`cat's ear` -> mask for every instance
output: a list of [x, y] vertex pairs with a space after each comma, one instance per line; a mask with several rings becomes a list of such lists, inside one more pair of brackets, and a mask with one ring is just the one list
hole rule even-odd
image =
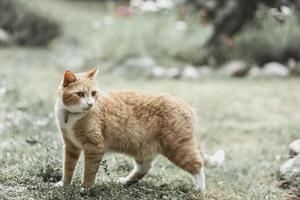
[[95, 80], [97, 76], [98, 72], [98, 68], [96, 67], [86, 72], [88, 78], [92, 80]]
[[65, 71], [64, 75], [63, 86], [66, 87], [71, 83], [76, 81], [76, 77], [74, 73], [70, 71]]

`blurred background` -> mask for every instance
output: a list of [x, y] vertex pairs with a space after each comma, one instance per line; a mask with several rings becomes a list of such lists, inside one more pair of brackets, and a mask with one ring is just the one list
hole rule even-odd
[[[84, 66], [101, 66], [102, 72], [113, 73], [122, 73], [127, 70], [136, 72], [146, 77], [163, 78], [181, 78], [196, 79], [201, 75], [206, 75], [223, 66], [225, 75], [234, 76], [262, 76], [266, 75], [279, 76], [296, 75], [300, 73], [299, 65], [300, 53], [300, 35], [299, 16], [300, 2], [296, 0], [257, 0], [253, 1], [237, 0], [226, 0], [222, 1], [208, 0], [169, 0], [145, 1], [141, 0], [121, 1], [74, 0], [60, 1], [42, 1], [1, 0], [0, 15], [0, 41], [1, 49], [23, 50], [23, 55], [43, 50], [44, 62], [55, 67], [61, 67], [78, 70]], [[39, 60], [38, 56], [33, 60]]]
[[[299, 138], [300, 102], [299, 76], [300, 72], [300, 0], [113, 0], [0, 0], [0, 199], [99, 199], [182, 199], [300, 199], [299, 178], [285, 178], [278, 172], [281, 164], [288, 159], [288, 144]], [[132, 167], [130, 158], [117, 155], [107, 156], [104, 168], [92, 193], [85, 197], [81, 196], [77, 187], [63, 188], [53, 188], [50, 184], [61, 179], [62, 145], [55, 123], [53, 108], [57, 93], [57, 88], [65, 70], [79, 72], [87, 70], [96, 65], [100, 71], [98, 79], [100, 89], [104, 92], [123, 89], [164, 92], [183, 98], [197, 109], [199, 121], [199, 140], [204, 152], [212, 152], [218, 148], [224, 148], [227, 155], [227, 164], [221, 168], [208, 170], [208, 192], [203, 196], [192, 190], [192, 179], [163, 158], [159, 158], [154, 168], [141, 184], [130, 188], [125, 188], [114, 182], [119, 176], [127, 174]], [[75, 181], [79, 184], [82, 171], [78, 170]], [[299, 163], [296, 170], [300, 171]]]

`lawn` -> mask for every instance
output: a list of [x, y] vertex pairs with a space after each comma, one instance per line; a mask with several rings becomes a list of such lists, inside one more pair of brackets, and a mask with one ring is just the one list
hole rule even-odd
[[[216, 169], [207, 169], [208, 190], [204, 196], [208, 199], [283, 199], [287, 198], [288, 191], [280, 189], [277, 177], [278, 166], [287, 158], [287, 145], [299, 136], [300, 129], [299, 125], [300, 115], [298, 111], [300, 107], [299, 79], [221, 79], [209, 78], [198, 81], [144, 80], [129, 80], [99, 73], [99, 86], [102, 91], [129, 89], [166, 92], [184, 99], [197, 109], [198, 115], [198, 136], [204, 152], [210, 153], [219, 148], [223, 148], [227, 154], [227, 159], [224, 166]], [[107, 155], [101, 169], [98, 174], [98, 179], [92, 191], [86, 196], [81, 196], [79, 192], [79, 185], [82, 175], [82, 161], [76, 173], [74, 186], [66, 188], [54, 188], [51, 184], [61, 178], [62, 153], [62, 144], [60, 136], [56, 128], [53, 110], [57, 86], [63, 73], [62, 69], [47, 66], [39, 67], [45, 61], [45, 57], [39, 55], [38, 63], [30, 63], [22, 62], [24, 54], [23, 50], [2, 50], [2, 55], [8, 58], [15, 57], [7, 60], [0, 67], [1, 74], [0, 101], [1, 108], [0, 145], [1, 154], [0, 161], [0, 195], [5, 199], [31, 199], [97, 199], [200, 199], [203, 197], [192, 189], [192, 177], [176, 167], [164, 158], [159, 157], [148, 175], [138, 184], [131, 187], [124, 187], [116, 183], [117, 178], [127, 174], [132, 166], [131, 159], [123, 155]], [[37, 54], [44, 54], [38, 50], [27, 51], [26, 57], [31, 61]], [[16, 61], [24, 65], [16, 66]], [[108, 171], [103, 170], [108, 167]]]

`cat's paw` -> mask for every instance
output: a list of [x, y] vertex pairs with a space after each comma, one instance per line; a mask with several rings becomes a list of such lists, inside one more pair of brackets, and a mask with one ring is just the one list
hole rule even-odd
[[126, 177], [121, 177], [118, 179], [118, 183], [119, 183], [123, 185], [129, 186], [138, 182], [137, 180], [131, 180]]
[[205, 193], [206, 191], [206, 186], [204, 185], [198, 185], [194, 188], [199, 192], [201, 193]]
[[91, 189], [86, 188], [81, 186], [80, 189], [80, 194], [84, 195], [88, 193], [90, 190]]

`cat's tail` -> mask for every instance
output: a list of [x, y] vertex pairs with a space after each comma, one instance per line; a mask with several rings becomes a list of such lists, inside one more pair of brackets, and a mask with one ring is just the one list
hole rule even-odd
[[204, 162], [205, 162], [205, 166], [210, 168], [217, 167], [223, 165], [223, 164], [225, 160], [225, 153], [223, 149], [220, 149], [218, 150], [212, 155], [203, 154]]

